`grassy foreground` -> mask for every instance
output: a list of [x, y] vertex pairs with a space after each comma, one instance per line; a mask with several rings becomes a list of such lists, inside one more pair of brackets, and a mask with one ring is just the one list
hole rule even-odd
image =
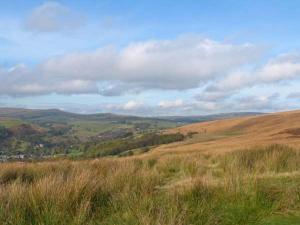
[[275, 145], [260, 149], [252, 149], [234, 152], [223, 155], [210, 155], [198, 153], [162, 156], [158, 158], [149, 156], [141, 158], [110, 158], [85, 161], [63, 161], [32, 163], [14, 163], [0, 164], [0, 224], [7, 225], [79, 225], [106, 224], [116, 225], [120, 224], [141, 225], [179, 225], [184, 224], [219, 225], [271, 225], [300, 224], [300, 151], [283, 146]]

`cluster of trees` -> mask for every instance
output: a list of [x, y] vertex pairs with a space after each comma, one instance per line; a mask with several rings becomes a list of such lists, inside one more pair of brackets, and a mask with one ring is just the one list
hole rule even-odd
[[78, 140], [72, 136], [64, 136], [68, 131], [68, 127], [49, 127], [47, 131], [40, 131], [31, 125], [23, 124], [11, 128], [7, 128], [0, 125], [0, 155], [5, 155], [5, 156], [22, 154], [23, 155], [37, 156], [46, 155], [60, 154], [65, 154], [68, 149], [73, 145], [77, 144]]
[[9, 130], [5, 127], [1, 125], [0, 126], [0, 140], [2, 140], [6, 139], [9, 135]]
[[84, 144], [84, 151], [86, 156], [91, 157], [96, 157], [114, 155], [118, 155], [129, 150], [137, 149], [142, 148], [164, 144], [180, 141], [184, 140], [184, 135], [179, 133], [173, 134], [163, 134], [151, 133], [149, 134], [145, 134], [141, 136], [137, 137], [133, 137], [124, 139], [120, 139], [112, 140], [104, 142], [88, 142]]

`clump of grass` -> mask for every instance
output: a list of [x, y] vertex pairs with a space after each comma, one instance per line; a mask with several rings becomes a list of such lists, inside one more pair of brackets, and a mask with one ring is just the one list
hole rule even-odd
[[241, 172], [252, 173], [259, 173], [272, 172], [276, 173], [283, 172], [289, 172], [296, 171], [300, 169], [300, 151], [294, 149], [290, 147], [282, 145], [272, 145], [265, 147], [260, 147], [234, 152], [222, 158], [221, 162], [221, 166], [224, 170], [237, 169]]

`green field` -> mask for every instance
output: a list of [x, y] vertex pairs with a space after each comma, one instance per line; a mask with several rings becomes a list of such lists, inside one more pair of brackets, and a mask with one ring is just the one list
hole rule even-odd
[[20, 124], [27, 123], [25, 122], [20, 120], [6, 119], [1, 119], [0, 117], [0, 126], [4, 126], [8, 128], [9, 128], [20, 125]]
[[[57, 110], [39, 110], [17, 109], [0, 109], [0, 150], [0, 154], [5, 156], [23, 154], [30, 158], [38, 158], [42, 155], [51, 156], [63, 155], [78, 156], [86, 154], [87, 150], [85, 146], [91, 145], [95, 145], [115, 138], [117, 143], [119, 139], [131, 134], [133, 140], [136, 136], [146, 133], [156, 133], [163, 129], [178, 126], [177, 122], [175, 122], [163, 119], [116, 115], [112, 114], [100, 114], [84, 115], [65, 112]], [[85, 153], [81, 150], [84, 146]]]

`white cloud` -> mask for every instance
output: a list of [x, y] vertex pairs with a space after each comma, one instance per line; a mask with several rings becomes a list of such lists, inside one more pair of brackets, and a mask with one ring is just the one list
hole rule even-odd
[[117, 113], [134, 112], [139, 111], [144, 109], [144, 107], [146, 107], [142, 101], [140, 101], [130, 100], [130, 101], [123, 103], [106, 104], [102, 105], [103, 108], [109, 110], [107, 111], [119, 112]]
[[[136, 94], [150, 89], [171, 90], [186, 90], [205, 87], [195, 98], [204, 107], [212, 109], [216, 108], [215, 103], [225, 101], [233, 95], [239, 93], [241, 89], [258, 85], [290, 80], [297, 78], [300, 73], [300, 54], [285, 54], [270, 60], [264, 65], [253, 69], [261, 52], [261, 48], [248, 44], [237, 45], [220, 43], [212, 40], [192, 36], [188, 37], [180, 37], [174, 40], [156, 41], [149, 41], [133, 43], [121, 49], [107, 47], [91, 52], [82, 52], [70, 54], [50, 59], [32, 68], [20, 64], [8, 69], [0, 68], [0, 95], [20, 96], [33, 95], [40, 95], [54, 93], [67, 95], [89, 93], [110, 96], [122, 95], [127, 93]], [[160, 108], [184, 107], [188, 108], [190, 104], [184, 104], [182, 100], [170, 101], [163, 101], [158, 104]]]
[[286, 54], [282, 55], [274, 59], [269, 62], [257, 72], [257, 77], [263, 82], [271, 82], [284, 80], [293, 78], [298, 77], [300, 76], [300, 54], [294, 53], [290, 54]]
[[[221, 77], [237, 68], [254, 62], [261, 54], [261, 48], [250, 44], [235, 45], [222, 43], [193, 36], [188, 36], [170, 40], [154, 41], [156, 40], [134, 43], [130, 44], [122, 49], [118, 49], [111, 47], [102, 48], [92, 52], [78, 53], [68, 54], [60, 57], [52, 58], [44, 62], [32, 69], [27, 68], [23, 68], [21, 73], [17, 72], [16, 69], [5, 71], [0, 74], [0, 80], [1, 94], [22, 94], [26, 95], [42, 93], [46, 93], [73, 94], [86, 92], [95, 93], [98, 86], [100, 86], [98, 93], [111, 96], [127, 93], [136, 93], [151, 89], [174, 90], [184, 90], [196, 88], [216, 78]], [[12, 89], [7, 90], [6, 85], [14, 85]], [[84, 85], [80, 88], [79, 82]], [[104, 83], [108, 85], [100, 85]]]
[[222, 77], [206, 87], [203, 92], [197, 95], [195, 99], [213, 101], [222, 100], [229, 97], [234, 94], [239, 92], [242, 89], [264, 84], [265, 85], [283, 81], [288, 81], [300, 78], [300, 54], [291, 53], [293, 54], [288, 54], [280, 55], [276, 57], [260, 67], [253, 69], [238, 69], [224, 77]]
[[94, 51], [95, 52], [70, 54], [59, 58], [55, 58], [48, 61], [41, 65], [42, 70], [51, 76], [78, 77], [82, 77], [93, 80], [108, 80], [129, 83], [133, 83], [148, 88], [175, 89], [187, 89], [196, 87], [200, 84], [217, 76], [228, 72], [237, 67], [251, 62], [259, 56], [261, 52], [260, 48], [249, 44], [239, 45], [224, 44], [207, 39], [203, 39], [195, 37], [186, 37], [173, 40], [159, 41], [149, 41], [129, 44], [128, 46], [120, 50], [112, 48], [105, 48]]
[[36, 72], [31, 71], [29, 68], [22, 64], [20, 64], [8, 69], [4, 69], [0, 67], [0, 95], [19, 96], [36, 95], [40, 95], [52, 93], [69, 94], [98, 93], [98, 88], [96, 83], [88, 80], [78, 79], [67, 79], [69, 80], [61, 79], [46, 79], [40, 74]]
[[122, 109], [127, 110], [134, 110], [142, 106], [143, 104], [143, 103], [135, 101], [130, 101], [121, 106]]
[[35, 8], [28, 17], [25, 25], [27, 29], [32, 31], [39, 32], [50, 32], [65, 31], [69, 31], [77, 29], [84, 24], [84, 17], [80, 14], [74, 11], [66, 6], [54, 1], [49, 1]]
[[176, 107], [180, 107], [184, 106], [184, 101], [181, 99], [176, 99], [178, 100], [170, 101], [162, 101], [158, 103], [158, 106], [162, 108], [167, 109]]
[[237, 101], [230, 103], [233, 104], [232, 109], [234, 110], [249, 111], [264, 111], [268, 110], [273, 111], [282, 108], [282, 106], [279, 102], [278, 100], [280, 96], [279, 93], [275, 93], [270, 95], [266, 95], [254, 96], [255, 95], [250, 96], [242, 97], [235, 100]]

